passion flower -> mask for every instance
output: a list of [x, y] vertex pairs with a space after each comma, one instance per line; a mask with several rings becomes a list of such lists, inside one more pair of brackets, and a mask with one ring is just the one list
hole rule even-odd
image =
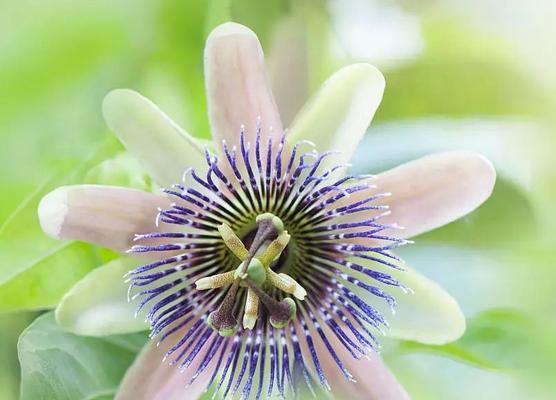
[[[187, 368], [199, 354], [203, 354], [195, 378], [217, 358], [220, 364], [224, 358], [230, 361], [207, 381], [207, 388], [219, 377], [214, 393], [222, 389], [222, 397], [233, 396], [243, 383], [242, 396], [248, 399], [253, 388], [258, 399], [265, 390], [270, 397], [275, 387], [284, 396], [287, 385], [294, 388], [291, 368], [299, 368], [308, 388], [312, 389], [312, 376], [316, 376], [323, 387], [330, 388], [310, 332], [315, 331], [346, 378], [353, 378], [331, 344], [330, 335], [357, 359], [364, 356], [378, 345], [373, 331], [387, 326], [386, 318], [369, 301], [360, 297], [355, 290], [364, 290], [394, 308], [396, 303], [392, 295], [373, 285], [373, 281], [390, 286], [405, 288], [400, 282], [390, 275], [361, 265], [358, 260], [369, 260], [390, 268], [401, 269], [399, 259], [389, 251], [407, 241], [386, 234], [396, 226], [381, 223], [381, 218], [388, 214], [387, 206], [373, 204], [388, 193], [376, 193], [367, 176], [335, 176], [345, 165], [323, 167], [324, 161], [335, 156], [330, 152], [320, 154], [308, 143], [295, 143], [285, 157], [285, 134], [274, 144], [271, 137], [263, 140], [260, 128], [253, 143], [246, 142], [245, 133], [241, 131], [239, 148], [231, 148], [223, 141], [224, 161], [206, 151], [207, 168], [202, 174], [191, 168], [184, 174], [184, 182], [164, 191], [174, 200], [168, 209], [161, 209], [158, 215], [160, 231], [136, 235], [137, 241], [150, 240], [158, 243], [133, 246], [129, 252], [161, 254], [155, 260], [130, 272], [131, 292], [137, 289], [141, 300], [138, 311], [148, 304], [152, 338], [159, 335], [161, 343], [174, 332], [183, 331], [182, 337], [165, 355], [182, 368]], [[308, 352], [303, 354], [298, 337], [304, 341]], [[242, 360], [238, 374], [235, 370], [237, 359]], [[259, 377], [256, 389], [252, 387], [255, 376]], [[207, 353], [200, 353], [205, 345], [211, 350]], [[359, 198], [351, 195], [365, 193]]]
[[[208, 388], [216, 398], [280, 396], [289, 397], [305, 389], [311, 392], [331, 388], [334, 395], [365, 399], [402, 399], [408, 396], [373, 351], [378, 348], [377, 333], [385, 332], [396, 337], [440, 345], [461, 336], [466, 323], [456, 302], [438, 286], [406, 266], [390, 250], [408, 242], [405, 238], [445, 224], [473, 210], [490, 195], [495, 177], [491, 164], [479, 154], [452, 152], [429, 156], [375, 176], [346, 175], [347, 163], [370, 122], [383, 94], [384, 80], [376, 68], [363, 64], [348, 66], [334, 75], [300, 113], [288, 131], [284, 131], [264, 71], [262, 51], [254, 33], [241, 25], [228, 23], [215, 28], [207, 42], [205, 64], [210, 121], [216, 143], [208, 149], [182, 130], [148, 100], [131, 90], [116, 90], [106, 97], [103, 112], [109, 125], [157, 183], [165, 187], [166, 197], [131, 189], [92, 185], [62, 187], [48, 194], [39, 205], [39, 216], [45, 232], [58, 239], [79, 239], [148, 258], [127, 273], [129, 296], [150, 324], [153, 339], [126, 374], [116, 398], [196, 398]], [[70, 297], [102, 310], [77, 326], [62, 318], [63, 310], [57, 309], [58, 323], [81, 334], [105, 334], [141, 329], [120, 311], [127, 308], [104, 298], [118, 293], [121, 276], [97, 283], [99, 276], [112, 276], [109, 264], [92, 273], [72, 289]], [[80, 298], [78, 292], [93, 281], [106, 289], [95, 292], [92, 300]], [[397, 307], [395, 317], [388, 311]]]

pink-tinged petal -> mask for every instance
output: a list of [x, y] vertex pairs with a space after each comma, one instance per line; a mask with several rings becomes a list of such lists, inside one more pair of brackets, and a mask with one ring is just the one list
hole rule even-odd
[[327, 349], [318, 336], [314, 342], [325, 373], [333, 394], [337, 399], [370, 400], [409, 400], [410, 398], [407, 392], [384, 363], [379, 355], [373, 352], [369, 352], [368, 358], [354, 359], [352, 356], [338, 340], [332, 339], [331, 343], [336, 353], [340, 358], [346, 368], [352, 375], [355, 382], [348, 381], [329, 354]]
[[390, 192], [393, 196], [383, 199], [382, 203], [389, 205], [392, 212], [383, 222], [397, 223], [406, 229], [398, 233], [404, 237], [411, 237], [447, 224], [471, 212], [479, 206], [491, 195], [496, 179], [496, 172], [489, 160], [479, 154], [465, 151], [454, 151], [430, 155], [402, 165], [378, 175], [376, 182], [379, 192]]
[[319, 152], [330, 151], [342, 151], [333, 160], [335, 164], [348, 162], [367, 129], [381, 101], [385, 86], [385, 81], [381, 72], [372, 65], [362, 63], [347, 66], [339, 70], [326, 81], [321, 88], [307, 103], [295, 118], [289, 130], [289, 140], [291, 144], [304, 139], [314, 142]]
[[215, 142], [218, 147], [223, 139], [232, 144], [239, 144], [239, 134], [241, 126], [245, 126], [248, 140], [253, 142], [257, 121], [260, 116], [262, 133], [266, 135], [272, 126], [272, 136], [279, 137], [282, 133], [282, 125], [277, 107], [266, 75], [263, 52], [256, 34], [248, 28], [236, 23], [226, 23], [219, 26], [212, 31], [207, 40], [205, 50], [205, 74], [209, 117]]
[[[126, 373], [115, 398], [117, 400], [135, 400], [139, 399], [160, 400], [176, 400], [189, 399], [194, 400], [200, 397], [204, 391], [207, 383], [207, 379], [212, 375], [211, 365], [189, 386], [188, 385], [207, 352], [210, 350], [209, 346], [203, 346], [190, 366], [181, 372], [177, 365], [169, 365], [167, 361], [163, 361], [164, 356], [170, 345], [176, 342], [182, 338], [177, 333], [167, 338], [159, 347], [154, 340], [146, 345], [133, 364]], [[187, 331], [183, 330], [181, 334]]]
[[169, 202], [163, 197], [133, 189], [109, 186], [91, 185], [77, 185], [60, 187], [49, 193], [41, 200], [38, 209], [38, 214], [41, 226], [45, 233], [57, 239], [70, 239], [84, 241], [121, 251], [128, 249], [133, 243], [134, 234], [155, 231], [155, 220], [158, 212], [157, 208], [167, 206]]
[[205, 167], [203, 145], [184, 131], [166, 115], [152, 102], [138, 93], [128, 89], [117, 89], [109, 93], [105, 98], [103, 104], [103, 115], [108, 125], [118, 136], [127, 149], [142, 165], [145, 170], [162, 186], [169, 186], [181, 181], [182, 175], [188, 167]]
[[[380, 222], [386, 224], [397, 224], [405, 229], [390, 229], [386, 232], [388, 236], [407, 238], [445, 225], [469, 213], [478, 207], [491, 195], [496, 179], [496, 172], [490, 162], [480, 154], [464, 151], [452, 151], [427, 156], [407, 163], [368, 179], [369, 188], [355, 193], [335, 203], [333, 207], [340, 207], [360, 201], [378, 194], [388, 194], [368, 204], [389, 206], [388, 215], [381, 218]], [[378, 211], [372, 211], [367, 215], [361, 212], [348, 216], [341, 217], [343, 222], [358, 221], [378, 215]], [[368, 239], [353, 239], [348, 241], [361, 243]]]

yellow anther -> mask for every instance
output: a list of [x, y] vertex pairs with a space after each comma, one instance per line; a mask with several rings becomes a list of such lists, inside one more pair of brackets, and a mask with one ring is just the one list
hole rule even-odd
[[258, 297], [253, 290], [249, 288], [247, 292], [247, 296], [245, 305], [245, 309], [243, 319], [243, 327], [246, 329], [253, 329], [255, 325], [256, 321], [258, 317], [259, 301]]
[[278, 274], [273, 271], [270, 268], [267, 272], [267, 279], [272, 285], [286, 293], [294, 295], [297, 299], [303, 300], [307, 294], [306, 290], [290, 276], [284, 273]]
[[257, 257], [262, 263], [265, 267], [269, 267], [269, 266], [282, 252], [287, 246], [289, 242], [291, 237], [287, 231], [283, 231], [275, 240], [271, 242], [261, 255]]
[[202, 290], [213, 289], [223, 287], [232, 284], [235, 278], [233, 270], [228, 272], [214, 275], [206, 277], [200, 279], [195, 282], [197, 290]]
[[264, 304], [268, 312], [270, 323], [276, 328], [284, 328], [294, 317], [296, 313], [296, 304], [294, 300], [288, 297], [278, 301], [265, 292], [268, 282], [276, 288], [303, 300], [307, 294], [304, 288], [288, 275], [283, 273], [278, 274], [271, 269], [271, 264], [278, 259], [289, 243], [291, 237], [284, 229], [282, 221], [271, 213], [266, 213], [257, 216], [257, 230], [248, 250], [230, 226], [224, 223], [217, 228], [225, 244], [230, 250], [241, 262], [235, 270], [199, 279], [195, 282], [197, 290], [204, 290], [230, 286], [228, 292], [217, 310], [212, 312], [207, 320], [208, 324], [222, 336], [231, 336], [237, 331], [238, 327], [234, 312], [237, 291], [241, 286], [247, 289], [242, 322], [244, 329], [254, 329], [259, 313], [260, 302]]
[[223, 223], [222, 225], [218, 226], [218, 230], [226, 245], [233, 253], [238, 258], [243, 261], [248, 255], [248, 251], [243, 243], [240, 239], [235, 233], [227, 224]]

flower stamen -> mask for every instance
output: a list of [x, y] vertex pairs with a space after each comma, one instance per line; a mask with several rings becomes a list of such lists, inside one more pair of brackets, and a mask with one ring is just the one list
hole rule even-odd
[[218, 226], [218, 230], [225, 244], [235, 256], [241, 260], [246, 259], [249, 253], [245, 246], [239, 237], [235, 233], [227, 224], [224, 223]]
[[249, 288], [259, 297], [260, 301], [264, 304], [268, 311], [270, 316], [270, 322], [272, 326], [278, 329], [284, 328], [294, 317], [297, 311], [297, 307], [294, 301], [287, 297], [280, 301], [273, 298], [256, 285], [251, 279], [247, 278], [245, 281]]
[[283, 231], [276, 239], [269, 244], [261, 255], [257, 257], [266, 268], [269, 268], [271, 263], [278, 258], [285, 249], [289, 242], [291, 237], [287, 231]]
[[243, 319], [243, 327], [246, 329], [253, 329], [257, 320], [259, 312], [259, 299], [255, 292], [250, 288], [248, 288], [244, 314]]
[[195, 282], [196, 290], [216, 289], [232, 285], [218, 309], [210, 314], [208, 320], [209, 325], [223, 336], [229, 336], [235, 333], [238, 328], [236, 319], [233, 315], [236, 296], [240, 287], [247, 287], [243, 319], [243, 328], [248, 329], [254, 329], [259, 313], [259, 302], [263, 303], [267, 309], [271, 325], [277, 328], [284, 328], [295, 315], [296, 311], [295, 301], [287, 297], [279, 302], [262, 289], [266, 285], [267, 289], [276, 288], [288, 294], [292, 294], [298, 299], [303, 300], [307, 293], [303, 287], [289, 275], [282, 273], [278, 274], [271, 269], [271, 264], [278, 259], [289, 243], [291, 238], [280, 219], [271, 213], [265, 213], [257, 216], [256, 221], [258, 229], [248, 251], [243, 242], [230, 227], [224, 223], [217, 227], [224, 242], [229, 249], [241, 262], [236, 270], [201, 278]]
[[224, 299], [217, 310], [211, 313], [208, 318], [207, 323], [222, 336], [232, 336], [239, 328], [237, 321], [233, 314], [233, 310], [235, 305], [235, 300], [239, 287], [240, 280], [236, 278], [233, 282]]
[[284, 273], [280, 273], [278, 274], [270, 269], [267, 270], [268, 278], [268, 282], [272, 284], [275, 287], [286, 293], [293, 295], [300, 300], [304, 300], [304, 299], [307, 294], [306, 290], [296, 281], [290, 276]]
[[231, 285], [236, 277], [235, 276], [235, 271], [230, 271], [223, 273], [214, 275], [206, 277], [200, 279], [195, 282], [197, 290], [203, 290], [214, 289], [223, 287]]

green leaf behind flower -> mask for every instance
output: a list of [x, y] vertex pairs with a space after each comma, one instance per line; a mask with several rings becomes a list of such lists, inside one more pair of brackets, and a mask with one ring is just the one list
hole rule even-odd
[[0, 311], [14, 311], [22, 309], [38, 309], [55, 306], [62, 295], [70, 289], [76, 281], [82, 278], [87, 272], [96, 267], [98, 260], [98, 255], [92, 246], [78, 242], [60, 243], [49, 253], [39, 259], [30, 267], [0, 285]]
[[462, 338], [455, 342], [440, 346], [433, 346], [409, 341], [401, 342], [398, 349], [400, 353], [415, 352], [425, 352], [447, 357], [481, 368], [499, 370], [521, 368], [525, 365], [533, 365], [536, 344], [527, 340], [530, 331], [535, 324], [533, 320], [522, 312], [517, 310], [493, 309], [482, 312], [470, 320], [466, 332]]
[[47, 237], [41, 229], [37, 215], [38, 204], [43, 196], [51, 190], [60, 185], [81, 181], [85, 173], [102, 158], [111, 155], [118, 146], [113, 138], [100, 146], [91, 157], [79, 163], [74, 164], [40, 187], [23, 202], [0, 228], [0, 311], [13, 311], [23, 309], [39, 309], [54, 306], [67, 290], [90, 270], [114, 257], [111, 253], [98, 251], [95, 247], [87, 244], [74, 242], [63, 242]]
[[125, 372], [146, 340], [145, 335], [139, 334], [98, 338], [81, 337], [65, 332], [57, 326], [52, 312], [38, 317], [21, 335], [18, 344], [18, 352], [21, 365], [21, 400], [93, 400], [112, 398]]

